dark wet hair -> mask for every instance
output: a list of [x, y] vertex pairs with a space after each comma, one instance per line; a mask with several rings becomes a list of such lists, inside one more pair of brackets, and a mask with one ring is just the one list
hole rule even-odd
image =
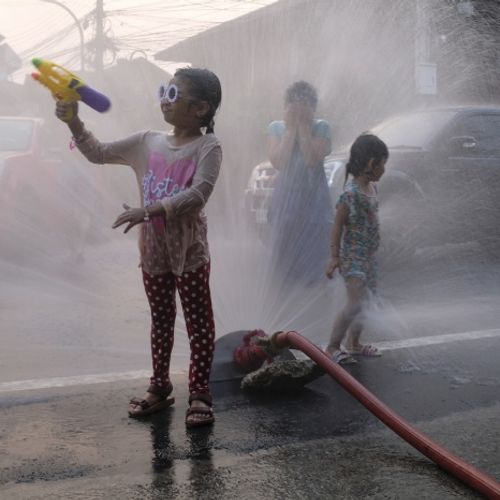
[[315, 109], [316, 109], [318, 98], [316, 89], [309, 83], [305, 81], [297, 81], [291, 85], [286, 89], [285, 96], [285, 102], [288, 103], [300, 100], [305, 100]]
[[389, 152], [385, 143], [378, 137], [368, 132], [365, 132], [357, 137], [350, 149], [350, 158], [346, 165], [345, 180], [346, 182], [349, 174], [350, 174], [356, 177], [362, 174], [365, 170], [370, 160], [373, 159], [376, 165], [389, 157]]
[[207, 102], [209, 106], [209, 111], [202, 119], [200, 126], [206, 128], [206, 133], [214, 133], [214, 128], [215, 124], [214, 119], [216, 112], [220, 105], [222, 94], [220, 82], [217, 76], [212, 72], [206, 69], [186, 67], [177, 70], [173, 76], [179, 77], [185, 80], [189, 89], [189, 92], [194, 99]]

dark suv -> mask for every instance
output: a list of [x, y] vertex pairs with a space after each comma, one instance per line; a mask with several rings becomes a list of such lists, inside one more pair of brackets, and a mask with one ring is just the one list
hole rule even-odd
[[[391, 253], [395, 256], [399, 251], [405, 255], [409, 249], [438, 244], [476, 241], [491, 248], [497, 246], [500, 215], [500, 107], [487, 106], [461, 106], [420, 110], [393, 117], [372, 128], [372, 132], [386, 142], [390, 152], [385, 174], [379, 185], [380, 207], [384, 247], [392, 247]], [[347, 147], [326, 157], [325, 168], [334, 204], [343, 188], [345, 167], [349, 152]], [[264, 223], [266, 206], [272, 192], [272, 178], [266, 180], [265, 198], [260, 197], [258, 224]], [[259, 190], [249, 183], [247, 196]]]
[[[390, 152], [385, 174], [379, 185], [382, 231], [387, 234], [386, 244], [398, 242], [392, 251], [427, 246], [475, 241], [490, 248], [497, 245], [500, 208], [498, 201], [500, 193], [500, 107], [463, 106], [421, 110], [388, 119], [373, 128], [372, 132], [386, 142]], [[343, 179], [339, 169], [331, 185], [332, 196], [336, 198], [342, 188]], [[345, 164], [348, 156], [347, 152], [333, 155], [330, 161]]]

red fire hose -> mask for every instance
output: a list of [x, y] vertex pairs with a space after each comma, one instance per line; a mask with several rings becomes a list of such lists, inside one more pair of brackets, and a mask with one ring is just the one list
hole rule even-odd
[[309, 357], [338, 382], [353, 396], [385, 424], [411, 445], [442, 468], [485, 496], [492, 499], [500, 499], [500, 484], [490, 477], [463, 461], [416, 430], [377, 398], [340, 366], [332, 361], [327, 355], [316, 346], [294, 331], [277, 332], [272, 336], [271, 343], [275, 348], [280, 349], [287, 347], [292, 347], [300, 350]]

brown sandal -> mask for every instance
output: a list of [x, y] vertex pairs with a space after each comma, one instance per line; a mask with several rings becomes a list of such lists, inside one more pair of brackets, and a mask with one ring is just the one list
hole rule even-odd
[[[172, 383], [167, 389], [162, 389], [151, 384], [146, 392], [154, 394], [160, 397], [156, 403], [150, 403], [144, 399], [134, 398], [130, 399], [128, 413], [130, 418], [140, 418], [162, 410], [171, 406], [175, 401], [175, 397], [169, 397], [173, 389]], [[131, 410], [130, 406], [134, 406], [135, 408], [140, 407], [140, 410]]]
[[[208, 405], [207, 407], [202, 406], [198, 407], [189, 407], [186, 412], [186, 418], [185, 423], [188, 428], [198, 427], [213, 424], [215, 420], [214, 414], [212, 408], [212, 399], [209, 393], [194, 393], [189, 396], [189, 402], [190, 406], [193, 401], [201, 401]], [[193, 416], [197, 418], [189, 418]]]

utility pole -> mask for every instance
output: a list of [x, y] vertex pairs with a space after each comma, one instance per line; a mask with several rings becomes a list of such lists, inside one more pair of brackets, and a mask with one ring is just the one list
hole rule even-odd
[[415, 13], [416, 17], [415, 24], [415, 88], [417, 95], [436, 95], [437, 89], [436, 73], [437, 71], [436, 64], [430, 61], [430, 36], [431, 36], [429, 23], [430, 19], [430, 12], [431, 4], [429, 0], [416, 0], [415, 5], [416, 8]]
[[98, 73], [102, 72], [103, 68], [103, 58], [105, 49], [104, 34], [104, 11], [103, 0], [97, 0], [96, 5], [96, 13], [95, 17], [96, 23], [95, 46], [95, 69]]

